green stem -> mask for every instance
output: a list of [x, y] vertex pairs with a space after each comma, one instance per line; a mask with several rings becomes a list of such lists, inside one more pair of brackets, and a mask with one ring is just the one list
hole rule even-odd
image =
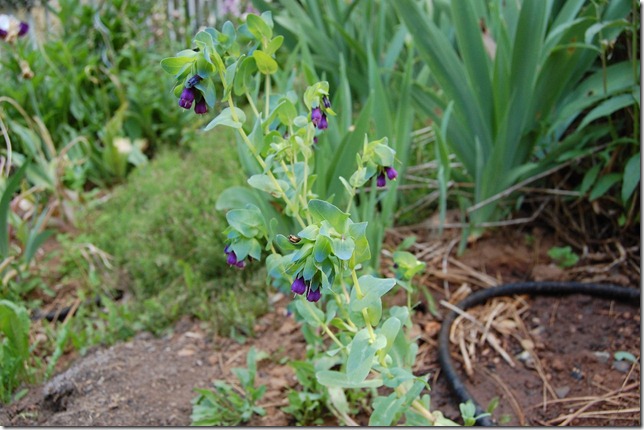
[[246, 92], [245, 95], [247, 100], [253, 111], [256, 118], [260, 118], [260, 114], [252, 98], [248, 92]]
[[[369, 321], [369, 316], [366, 308], [363, 308], [362, 311], [363, 318], [370, 337], [371, 342], [374, 342], [376, 338], [375, 333], [371, 324]], [[364, 298], [364, 294], [361, 289], [360, 286], [355, 269], [352, 269], [352, 278], [358, 299]]]
[[[340, 342], [337, 338], [331, 331], [324, 321], [318, 320], [316, 317], [316, 320], [321, 326], [325, 332], [341, 349], [345, 349], [345, 345]], [[307, 300], [303, 299], [304, 305], [308, 307], [312, 306]], [[311, 315], [315, 315], [314, 312], [310, 311]]]
[[266, 75], [265, 86], [265, 117], [268, 118], [270, 110], [270, 88], [271, 90], [270, 81], [270, 75], [268, 74]]
[[[265, 171], [267, 175], [273, 183], [276, 189], [280, 191], [282, 198], [300, 224], [302, 228], [306, 227], [306, 223], [301, 217], [297, 208], [294, 204], [288, 197], [271, 171], [266, 168], [266, 164], [248, 137], [243, 128], [238, 128], [237, 131], [255, 159], [256, 159], [263, 171]], [[234, 121], [239, 122], [231, 92], [226, 99], [231, 111], [231, 115]], [[218, 68], [220, 77], [224, 88], [227, 86], [225, 76], [221, 68]]]

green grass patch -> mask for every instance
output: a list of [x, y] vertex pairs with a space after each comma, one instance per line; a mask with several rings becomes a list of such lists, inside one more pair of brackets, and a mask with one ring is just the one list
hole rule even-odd
[[[135, 170], [129, 177], [127, 183], [115, 189], [108, 200], [85, 213], [80, 223], [83, 233], [67, 245], [68, 250], [81, 243], [90, 243], [113, 257], [113, 268], [98, 277], [86, 271], [86, 278], [91, 290], [101, 292], [107, 289], [125, 289], [135, 299], [122, 305], [109, 306], [103, 322], [86, 321], [87, 326], [83, 331], [88, 339], [76, 339], [79, 345], [92, 344], [109, 330], [114, 340], [129, 337], [133, 332], [144, 329], [159, 333], [182, 315], [191, 315], [210, 323], [219, 334], [236, 336], [251, 334], [255, 317], [268, 309], [264, 275], [254, 270], [253, 265], [241, 271], [226, 264], [223, 231], [226, 225], [224, 214], [215, 210], [215, 202], [220, 192], [232, 185], [241, 184], [243, 180], [232, 141], [235, 137], [226, 130], [201, 137], [191, 145], [190, 151], [167, 150], [159, 154], [151, 163]], [[83, 266], [86, 259], [75, 258], [77, 266]]]

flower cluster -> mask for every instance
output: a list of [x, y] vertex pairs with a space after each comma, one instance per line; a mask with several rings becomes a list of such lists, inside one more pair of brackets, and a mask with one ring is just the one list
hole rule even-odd
[[4, 40], [9, 43], [13, 42], [16, 38], [26, 35], [29, 29], [29, 25], [25, 22], [19, 20], [13, 16], [4, 14], [0, 14], [0, 40]]
[[306, 294], [306, 299], [310, 302], [317, 302], [321, 298], [321, 294], [320, 289], [314, 290], [311, 287], [309, 282], [308, 284], [302, 276], [297, 276], [293, 282], [291, 287], [291, 291], [296, 294], [301, 295]]
[[196, 100], [195, 107], [195, 113], [200, 115], [208, 112], [208, 108], [205, 99], [196, 87], [196, 86], [202, 79], [202, 77], [196, 74], [187, 81], [180, 96], [179, 102], [179, 106], [185, 109], [190, 109], [194, 101]]
[[328, 95], [324, 94], [321, 98], [321, 106], [314, 107], [311, 112], [311, 120], [318, 130], [323, 130], [328, 128], [327, 113], [330, 112], [332, 113], [330, 99], [329, 101]]
[[224, 250], [225, 253], [227, 257], [227, 262], [230, 266], [234, 266], [239, 268], [242, 269], [245, 267], [246, 263], [245, 258], [240, 261], [238, 260], [237, 256], [234, 251], [229, 248], [231, 247], [227, 245]]
[[391, 180], [395, 180], [398, 175], [396, 169], [390, 166], [382, 167], [381, 168], [377, 177], [377, 186], [383, 188], [386, 184], [387, 179]]

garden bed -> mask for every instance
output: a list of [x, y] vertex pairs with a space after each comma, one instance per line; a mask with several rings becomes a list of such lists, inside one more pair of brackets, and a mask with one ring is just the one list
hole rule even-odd
[[[212, 380], [224, 379], [234, 387], [236, 382], [230, 368], [245, 366], [246, 354], [251, 345], [269, 355], [258, 363], [257, 384], [266, 384], [268, 389], [259, 403], [268, 412], [262, 417], [255, 416], [248, 424], [260, 426], [294, 425], [292, 417], [280, 410], [288, 404], [287, 389], [298, 386], [295, 375], [287, 361], [304, 358], [305, 344], [298, 325], [285, 311], [289, 298], [277, 294], [272, 311], [256, 321], [256, 338], [240, 344], [232, 340], [210, 335], [199, 322], [186, 318], [176, 324], [172, 333], [158, 339], [143, 331], [131, 340], [106, 348], [97, 348], [80, 358], [44, 385], [32, 388], [25, 398], [0, 410], [0, 421], [4, 425], [93, 425], [189, 425], [195, 387], [208, 388]], [[493, 417], [508, 425], [553, 425], [557, 424], [602, 426], [640, 425], [640, 370], [638, 362], [616, 361], [613, 354], [620, 351], [633, 354], [639, 361], [640, 341], [640, 312], [637, 304], [630, 305], [580, 296], [557, 298], [517, 298], [497, 299], [470, 312], [484, 322], [496, 308], [496, 322], [508, 321], [508, 335], [500, 337], [500, 346], [512, 359], [513, 367], [494, 349], [487, 344], [469, 349], [473, 376], [466, 377], [459, 347], [453, 345], [451, 351], [460, 373], [473, 396], [485, 407], [496, 396], [500, 400]], [[411, 250], [429, 265], [421, 281], [428, 287], [437, 303], [449, 296], [452, 303], [467, 289], [475, 290], [495, 282], [509, 282], [530, 279], [574, 280], [637, 285], [627, 263], [614, 265], [608, 270], [599, 270], [604, 263], [583, 258], [575, 268], [563, 271], [551, 263], [545, 252], [556, 242], [554, 236], [536, 227], [527, 234], [519, 229], [495, 231], [470, 244], [462, 257], [455, 257], [454, 238], [448, 233], [438, 237], [426, 226], [389, 232], [387, 243], [393, 248], [404, 236], [413, 233], [419, 238]], [[425, 300], [413, 317], [420, 346], [415, 372], [419, 374], [430, 373], [432, 408], [459, 422], [458, 403], [449, 391], [438, 364], [437, 341], [440, 322], [429, 311], [429, 307]], [[518, 319], [524, 324], [537, 356], [536, 362], [515, 359], [523, 349], [517, 338], [520, 328], [511, 326]], [[368, 424], [368, 410], [353, 418], [360, 424]], [[338, 425], [331, 415], [326, 421], [328, 425]], [[404, 300], [403, 294], [395, 294], [392, 301]], [[439, 304], [439, 312], [444, 315], [447, 309]]]

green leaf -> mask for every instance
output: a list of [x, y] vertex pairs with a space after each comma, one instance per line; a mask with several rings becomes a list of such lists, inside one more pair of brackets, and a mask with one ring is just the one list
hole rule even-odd
[[631, 157], [627, 162], [624, 169], [623, 177], [622, 190], [621, 195], [623, 203], [626, 203], [631, 196], [640, 180], [641, 171], [640, 168], [640, 151]]
[[376, 388], [382, 386], [382, 380], [377, 378], [376, 379], [364, 380], [361, 382], [356, 383], [350, 376], [343, 372], [328, 370], [323, 370], [316, 372], [316, 377], [319, 383], [325, 386], [331, 387], [352, 388]]
[[252, 207], [252, 209], [235, 209], [231, 210], [226, 214], [226, 218], [230, 226], [243, 235], [248, 238], [255, 237], [262, 228], [265, 230], [264, 221], [262, 214], [257, 207]]
[[327, 221], [337, 232], [341, 234], [345, 232], [347, 221], [350, 215], [347, 213], [343, 212], [338, 208], [332, 204], [322, 200], [313, 199], [309, 201], [308, 206], [311, 215], [315, 223], [316, 222]]
[[295, 299], [295, 306], [297, 311], [304, 319], [308, 324], [314, 327], [319, 327], [324, 320], [324, 314], [322, 310], [308, 302], [303, 299]]
[[580, 193], [586, 194], [594, 184], [601, 168], [601, 164], [596, 164], [589, 170], [585, 174], [580, 187]]
[[574, 266], [578, 262], [579, 258], [572, 250], [570, 246], [564, 247], [552, 247], [548, 252], [548, 256], [552, 258], [559, 266], [565, 268]]
[[255, 60], [258, 70], [263, 74], [269, 75], [275, 73], [278, 69], [278, 65], [276, 61], [271, 56], [260, 50], [255, 50], [252, 55]]
[[596, 119], [605, 117], [619, 110], [632, 105], [636, 102], [634, 98], [631, 94], [623, 94], [623, 95], [612, 97], [606, 100], [593, 109], [586, 115], [581, 123], [578, 127], [578, 129], [582, 129], [588, 124]]
[[272, 30], [268, 24], [259, 16], [254, 14], [249, 14], [246, 19], [246, 23], [249, 30], [257, 40], [262, 41], [263, 39], [270, 40], [272, 37]]
[[372, 367], [374, 357], [378, 350], [385, 347], [387, 343], [386, 338], [381, 335], [376, 335], [376, 338], [372, 343], [369, 332], [366, 328], [359, 331], [354, 337], [350, 345], [350, 351], [346, 366], [346, 373], [349, 377], [349, 381], [356, 384], [363, 382], [368, 375]]
[[396, 337], [398, 334], [402, 326], [402, 322], [397, 318], [392, 316], [387, 319], [377, 331], [377, 333], [382, 334], [386, 338], [387, 342], [386, 346], [380, 351], [383, 355], [389, 352], [393, 345]]
[[334, 238], [332, 241], [332, 246], [333, 252], [339, 259], [344, 261], [348, 260], [352, 257], [355, 247], [355, 243], [351, 237], [344, 237], [340, 238]]
[[245, 57], [240, 63], [237, 69], [234, 80], [234, 93], [239, 96], [247, 92], [251, 92], [254, 85], [254, 75], [257, 70], [257, 66], [254, 57]]
[[216, 102], [216, 89], [212, 79], [206, 78], [194, 86], [201, 91], [206, 102], [209, 107], [214, 107]]
[[[29, 316], [25, 308], [10, 301], [6, 300], [0, 300], [0, 330], [6, 337], [6, 342], [0, 346], [8, 345], [11, 356], [18, 359], [22, 362], [29, 357], [29, 335], [30, 321]], [[24, 372], [18, 367], [20, 373]]]
[[414, 379], [416, 377], [409, 370], [399, 367], [394, 367], [384, 370], [383, 371], [383, 377], [384, 385], [388, 387], [395, 388], [406, 382]]
[[388, 396], [379, 396], [374, 399], [372, 407], [374, 408], [369, 420], [369, 426], [383, 427], [387, 427], [391, 426], [395, 416], [399, 413], [404, 402], [404, 398], [398, 396], [395, 391]]
[[320, 234], [316, 239], [313, 254], [316, 262], [321, 262], [328, 258], [328, 257], [333, 250], [329, 238]]
[[378, 326], [382, 313], [382, 304], [381, 297], [393, 288], [396, 283], [396, 279], [389, 279], [377, 278], [370, 275], [364, 275], [358, 279], [360, 289], [364, 295], [362, 298], [358, 298], [357, 293], [358, 289], [354, 286], [351, 291], [351, 296], [350, 311], [354, 313], [351, 318], [358, 322], [363, 319], [362, 310], [366, 308], [369, 319], [369, 323], [374, 326]]
[[269, 55], [274, 55], [277, 50], [283, 44], [284, 38], [281, 34], [272, 39], [271, 41], [266, 47], [264, 51]]
[[195, 60], [194, 56], [198, 54], [196, 52], [189, 50], [195, 54], [191, 57], [182, 56], [180, 57], [171, 57], [163, 59], [160, 63], [163, 70], [172, 75], [176, 75], [182, 72], [188, 66], [192, 64]]
[[354, 268], [359, 264], [370, 259], [371, 255], [369, 243], [366, 234], [367, 222], [363, 222], [359, 223], [351, 223], [349, 226], [348, 233], [354, 240], [356, 246], [349, 264], [349, 268]]
[[11, 212], [10, 203], [19, 187], [27, 169], [30, 163], [24, 162], [22, 166], [11, 176], [7, 183], [0, 200], [0, 257], [4, 259], [9, 256], [9, 213]]
[[590, 194], [589, 199], [591, 201], [595, 200], [602, 196], [616, 183], [622, 178], [622, 174], [618, 173], [611, 173], [601, 177], [593, 188]]
[[233, 117], [233, 111], [228, 107], [221, 111], [219, 115], [215, 118], [206, 126], [204, 130], [207, 131], [221, 125], [231, 127], [237, 129], [241, 128], [246, 119], [245, 113], [240, 109], [236, 107], [234, 109], [235, 115], [236, 113], [236, 118]]
[[268, 175], [262, 174], [257, 174], [251, 176], [247, 181], [252, 187], [268, 193], [279, 198], [282, 194], [289, 189], [289, 185], [286, 181], [280, 180], [273, 181]]

